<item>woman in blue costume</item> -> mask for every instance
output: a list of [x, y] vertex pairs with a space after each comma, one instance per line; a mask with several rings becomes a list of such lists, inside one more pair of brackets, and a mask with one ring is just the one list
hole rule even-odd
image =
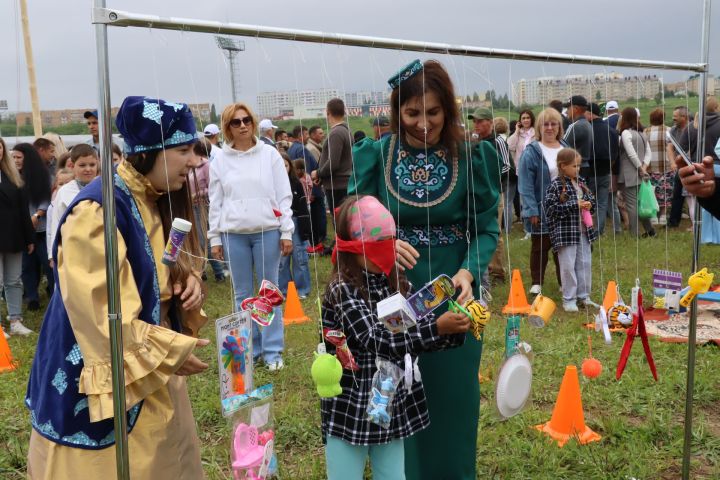
[[[496, 247], [498, 236], [497, 212], [498, 192], [491, 167], [497, 164], [495, 149], [487, 142], [471, 145], [464, 143], [452, 82], [440, 63], [432, 60], [422, 63], [416, 60], [390, 79], [393, 134], [375, 142], [367, 138], [354, 147], [354, 172], [348, 187], [348, 194], [370, 194], [380, 199], [393, 215], [398, 227], [397, 256], [414, 286], [418, 288], [442, 273], [449, 275], [459, 292], [460, 302], [472, 296], [479, 298], [479, 280]], [[478, 372], [483, 343], [469, 334], [463, 347], [451, 351], [423, 354], [419, 362], [426, 393], [431, 424], [429, 428], [405, 441], [406, 473], [408, 479], [476, 479], [476, 448], [480, 398]]]
[[[208, 367], [192, 353], [195, 348], [209, 342], [194, 337], [206, 318], [201, 308], [204, 297], [195, 258], [203, 258], [195, 232], [189, 233], [181, 247], [196, 257], [181, 253], [177, 263], [171, 268], [161, 262], [173, 217], [194, 218], [186, 180], [189, 170], [199, 164], [191, 146], [197, 141], [195, 122], [187, 105], [140, 97], [127, 97], [118, 111], [117, 128], [123, 135], [128, 156], [114, 175], [118, 237], [119, 286], [121, 299], [123, 355], [127, 409], [130, 475], [134, 479], [203, 479], [198, 438], [187, 391], [185, 376], [203, 372]], [[52, 256], [55, 262], [56, 287], [41, 329], [26, 396], [32, 427], [28, 457], [28, 478], [48, 480], [113, 478], [116, 467], [113, 424], [113, 410], [101, 182], [97, 178], [78, 194], [59, 223]]]

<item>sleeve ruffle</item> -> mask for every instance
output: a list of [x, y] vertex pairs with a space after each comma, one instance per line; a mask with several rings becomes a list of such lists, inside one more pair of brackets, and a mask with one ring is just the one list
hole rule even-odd
[[[144, 338], [143, 342], [124, 352], [125, 391], [127, 408], [136, 404], [166, 384], [170, 378], [191, 354], [196, 344], [197, 340], [165, 328], [148, 324], [137, 319], [132, 327], [142, 330], [135, 332], [137, 338]], [[79, 392], [87, 395], [90, 414], [90, 420], [94, 422], [113, 417], [112, 374], [110, 361], [84, 366], [79, 381]]]

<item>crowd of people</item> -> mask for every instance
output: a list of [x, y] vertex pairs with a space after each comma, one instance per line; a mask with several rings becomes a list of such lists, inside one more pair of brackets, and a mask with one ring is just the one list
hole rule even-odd
[[[717, 100], [709, 99], [703, 164], [681, 168], [669, 134], [692, 156], [696, 150], [696, 123], [683, 106], [673, 110], [673, 128], [666, 128], [662, 109], [651, 111], [649, 128], [642, 127], [638, 110], [609, 101], [603, 109], [579, 95], [539, 111], [522, 110], [512, 123], [481, 107], [468, 114], [473, 127], [464, 129], [451, 78], [439, 61], [412, 62], [389, 80], [391, 114], [372, 119], [373, 138], [352, 134], [341, 98], [326, 103], [327, 133], [318, 125], [283, 131], [269, 119], [259, 120], [249, 105], [235, 102], [223, 110], [219, 124], [206, 124], [200, 137], [188, 106], [142, 97], [126, 97], [115, 121], [126, 145], [113, 148], [118, 222], [123, 335], [130, 446], [139, 478], [202, 478], [199, 447], [184, 377], [208, 369], [192, 352], [208, 343], [196, 337], [204, 322], [205, 265], [210, 262], [216, 282], [231, 278], [237, 311], [264, 279], [286, 292], [291, 279], [303, 299], [312, 293], [308, 255], [332, 253], [333, 270], [323, 297], [322, 327], [343, 332], [357, 365], [356, 371], [342, 370], [342, 394], [320, 402], [328, 478], [361, 478], [369, 456], [375, 478], [475, 478], [480, 396], [478, 370], [484, 341], [468, 334], [469, 318], [442, 308], [402, 333], [392, 333], [378, 321], [375, 303], [397, 292], [407, 295], [442, 273], [450, 277], [461, 302], [488, 295], [492, 279], [503, 281], [506, 275], [500, 230], [520, 221], [531, 244], [530, 269], [532, 295], [541, 293], [551, 252], [566, 312], [597, 306], [591, 299], [591, 245], [611, 224], [616, 234], [626, 228], [633, 236], [654, 237], [658, 225], [679, 226], [683, 203], [697, 195], [710, 224], [718, 213], [715, 179], [720, 123]], [[32, 333], [22, 322], [23, 295], [29, 310], [39, 310], [41, 277], [45, 275], [49, 303], [41, 329], [26, 399], [33, 425], [28, 461], [30, 478], [52, 478], [59, 471], [100, 477], [112, 467], [112, 398], [104, 261], [102, 199], [99, 176], [97, 111], [85, 113], [92, 139], [67, 151], [58, 135], [51, 135], [8, 149], [0, 138], [0, 215], [8, 229], [0, 238], [1, 283], [7, 303], [10, 335]], [[423, 373], [397, 392], [389, 425], [378, 425], [365, 415], [379, 358], [407, 369], [408, 356]], [[282, 307], [275, 307], [273, 323], [252, 334], [253, 360], [274, 372], [285, 367]], [[194, 220], [176, 266], [160, 261], [174, 216]], [[657, 218], [638, 218], [638, 187], [645, 179], [652, 182], [659, 209]], [[336, 234], [328, 239], [328, 220]], [[176, 455], [161, 455], [171, 447]]]

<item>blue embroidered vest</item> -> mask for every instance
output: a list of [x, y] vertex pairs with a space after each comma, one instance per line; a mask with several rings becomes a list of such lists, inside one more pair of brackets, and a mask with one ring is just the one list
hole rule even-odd
[[[90, 423], [87, 395], [79, 393], [79, 379], [84, 363], [61, 295], [57, 269], [55, 269], [55, 290], [44, 318], [31, 371], [25, 402], [30, 412], [32, 426], [42, 436], [61, 445], [87, 449], [102, 449], [114, 444], [114, 424], [112, 418]], [[116, 172], [114, 176], [117, 226], [127, 246], [127, 255], [142, 302], [142, 309], [138, 318], [151, 324], [160, 325], [160, 301], [157, 273], [149, 239], [135, 201], [122, 178]], [[89, 200], [102, 204], [101, 182], [98, 178], [82, 189], [70, 205], [59, 223], [52, 256], [57, 259], [57, 246], [61, 238], [60, 227], [65, 221], [68, 215], [79, 202]], [[127, 411], [128, 431], [132, 430], [142, 407], [142, 401]], [[105, 268], [104, 264], [96, 268]]]

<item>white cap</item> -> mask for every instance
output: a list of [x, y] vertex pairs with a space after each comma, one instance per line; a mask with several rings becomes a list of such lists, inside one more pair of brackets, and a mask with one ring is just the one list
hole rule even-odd
[[617, 101], [611, 100], [612, 101], [608, 101], [606, 105], [606, 110], [612, 109], [616, 109], [615, 110], [619, 109], [619, 106]]
[[275, 126], [270, 119], [264, 119], [260, 121], [259, 125], [259, 129], [261, 132], [266, 131], [272, 129], [276, 129], [280, 127]]
[[205, 136], [212, 136], [220, 133], [220, 129], [219, 128], [216, 124], [209, 124], [207, 125], [206, 125], [203, 132]]

